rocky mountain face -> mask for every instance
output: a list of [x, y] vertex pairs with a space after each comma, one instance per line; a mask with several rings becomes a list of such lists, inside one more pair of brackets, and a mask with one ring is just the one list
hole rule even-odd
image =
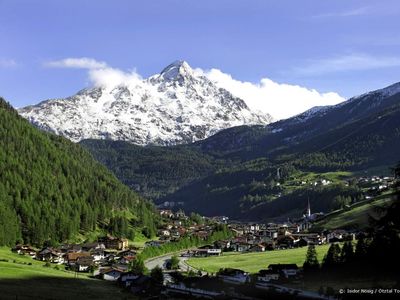
[[87, 139], [102, 139], [126, 141], [139, 145], [172, 145], [189, 143], [204, 139], [223, 129], [235, 126], [244, 125], [269, 124], [272, 120], [272, 116], [263, 113], [251, 111], [244, 101], [234, 96], [228, 91], [218, 87], [203, 75], [196, 73], [185, 61], [176, 61], [167, 67], [160, 73], [145, 79], [140, 79], [116, 86], [101, 86], [85, 89], [72, 96], [65, 99], [53, 99], [20, 109], [19, 113], [33, 124], [40, 128], [66, 137], [75, 142]]

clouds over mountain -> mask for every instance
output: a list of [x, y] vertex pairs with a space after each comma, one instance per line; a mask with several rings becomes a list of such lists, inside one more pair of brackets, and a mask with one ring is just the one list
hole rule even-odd
[[[219, 86], [229, 91], [234, 95], [244, 100], [249, 107], [270, 114], [276, 119], [280, 119], [287, 118], [302, 112], [314, 106], [319, 106], [336, 104], [345, 100], [335, 92], [321, 93], [316, 90], [296, 85], [282, 83], [278, 83], [268, 78], [263, 78], [257, 83], [242, 81], [232, 78], [232, 76], [217, 69], [205, 70], [198, 68], [194, 72], [205, 76]], [[143, 77], [134, 70], [126, 71], [111, 67], [107, 63], [90, 58], [69, 58], [45, 63], [45, 67], [70, 68], [86, 69], [88, 73], [88, 77], [91, 83], [96, 86], [114, 86], [120, 84], [131, 84], [141, 80]]]

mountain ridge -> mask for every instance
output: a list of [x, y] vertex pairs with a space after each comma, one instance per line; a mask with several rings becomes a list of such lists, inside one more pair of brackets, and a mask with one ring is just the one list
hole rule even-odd
[[[236, 218], [260, 218], [262, 215], [272, 217], [283, 212], [282, 207], [290, 207], [295, 213], [299, 208], [295, 206], [303, 203], [307, 193], [298, 192], [295, 196], [285, 195], [277, 197], [282, 192], [276, 184], [276, 171], [279, 167], [287, 178], [311, 173], [322, 174], [328, 172], [362, 172], [372, 168], [393, 166], [400, 158], [398, 154], [400, 147], [400, 97], [396, 84], [389, 87], [351, 98], [343, 104], [315, 109], [305, 113], [303, 118], [298, 116], [272, 123], [266, 126], [242, 126], [225, 129], [206, 139], [178, 147], [160, 147], [152, 149], [154, 156], [146, 156], [136, 149], [109, 141], [101, 143], [94, 141], [83, 143], [97, 158], [113, 171], [124, 182], [134, 188], [130, 183], [134, 182], [135, 186], [144, 187], [140, 192], [147, 193], [156, 203], [171, 202], [185, 202], [184, 209], [205, 214], [228, 214]], [[313, 203], [319, 210], [329, 207], [335, 196], [335, 189], [312, 193], [317, 198], [326, 197], [323, 204]], [[343, 186], [336, 189], [353, 197], [359, 196], [348, 187]], [[180, 179], [181, 169], [189, 170], [197, 162], [197, 167]], [[168, 166], [165, 172], [160, 168], [154, 173], [155, 167], [159, 162]], [[162, 186], [167, 181], [174, 189], [168, 190]], [[189, 160], [196, 157], [194, 164]], [[132, 170], [133, 165], [138, 167]]]
[[266, 125], [272, 121], [272, 117], [268, 114], [252, 111], [242, 99], [234, 96], [228, 91], [217, 86], [203, 75], [196, 74], [185, 61], [175, 61], [160, 72], [146, 79], [133, 79], [129, 82], [115, 86], [98, 86], [81, 90], [76, 95], [62, 99], [56, 99], [43, 101], [38, 104], [25, 107], [18, 110], [20, 114], [37, 127], [66, 137], [75, 142], [87, 139], [105, 139], [126, 141], [139, 145], [170, 145], [191, 143], [208, 137], [223, 129], [244, 124], [254, 125], [259, 124]]

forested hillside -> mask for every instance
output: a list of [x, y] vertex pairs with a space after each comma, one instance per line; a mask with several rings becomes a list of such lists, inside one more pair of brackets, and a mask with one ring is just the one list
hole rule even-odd
[[107, 167], [128, 186], [145, 196], [154, 199], [162, 197], [174, 192], [181, 187], [197, 179], [199, 179], [211, 174], [222, 166], [226, 164], [226, 161], [217, 159], [213, 157], [186, 145], [167, 147], [148, 146], [146, 147], [138, 146], [125, 142], [116, 142], [108, 140], [85, 140], [79, 143], [90, 150], [93, 156]]
[[[327, 212], [335, 208], [338, 195], [344, 195], [354, 201], [361, 197], [356, 188], [345, 184], [342, 177], [351, 177], [353, 173], [360, 173], [377, 167], [388, 172], [388, 168], [399, 161], [400, 137], [400, 93], [397, 92], [399, 84], [362, 95], [335, 106], [322, 108], [265, 126], [241, 126], [224, 130], [207, 139], [189, 145], [177, 147], [138, 147], [123, 142], [101, 141], [87, 141], [82, 143], [122, 181], [139, 192], [149, 196], [158, 204], [165, 201], [184, 202], [184, 210], [196, 211], [206, 215], [217, 215], [224, 214], [237, 218], [257, 219], [300, 215], [309, 197], [315, 210]], [[301, 185], [301, 181], [314, 182], [321, 179], [327, 179], [326, 173], [333, 173], [332, 185], [312, 187], [308, 185]], [[278, 168], [281, 174], [277, 179]]]
[[54, 243], [70, 240], [91, 231], [110, 232], [116, 235], [133, 238], [135, 228], [148, 227], [154, 233], [153, 206], [122, 184], [103, 166], [94, 160], [89, 153], [80, 146], [60, 137], [45, 133], [35, 128], [22, 118], [18, 114], [4, 99], [0, 98], [0, 245], [12, 245], [19, 241], [40, 245], [44, 243]]

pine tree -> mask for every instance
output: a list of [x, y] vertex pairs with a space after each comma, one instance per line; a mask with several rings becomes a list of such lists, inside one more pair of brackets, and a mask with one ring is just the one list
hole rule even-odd
[[368, 247], [367, 245], [364, 237], [359, 237], [359, 238], [356, 245], [355, 252], [354, 256], [357, 261], [364, 261], [367, 257], [368, 251]]
[[344, 244], [341, 251], [341, 257], [340, 259], [342, 263], [349, 263], [353, 261], [354, 257], [354, 252], [352, 242], [348, 241], [344, 243]]
[[323, 265], [322, 263], [323, 268], [328, 268], [336, 266], [340, 263], [340, 247], [338, 244], [334, 243], [329, 247], [328, 251], [323, 260]]
[[308, 246], [308, 248], [305, 261], [303, 265], [303, 268], [305, 271], [316, 270], [319, 268], [319, 264], [315, 247], [316, 246], [312, 244]]
[[154, 282], [159, 285], [162, 285], [164, 280], [164, 277], [162, 269], [158, 266], [156, 266], [151, 270], [150, 275], [153, 281]]
[[144, 261], [139, 257], [141, 256], [137, 256], [135, 260], [132, 261], [131, 266], [131, 271], [136, 274], [139, 275], [144, 273], [146, 269], [145, 264], [144, 266]]

